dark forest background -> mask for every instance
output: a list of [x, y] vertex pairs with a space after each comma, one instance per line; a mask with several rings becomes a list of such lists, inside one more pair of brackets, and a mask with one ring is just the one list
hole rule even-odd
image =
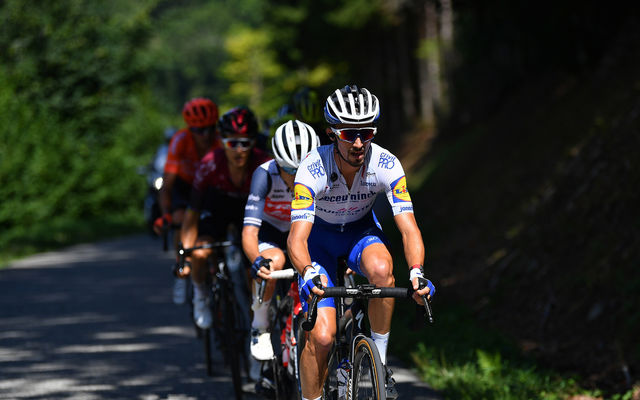
[[2, 1], [0, 7], [0, 261], [58, 246], [141, 229], [145, 180], [136, 171], [150, 160], [167, 126], [181, 126], [180, 108], [189, 97], [209, 96], [224, 110], [247, 103], [263, 121], [269, 120], [297, 88], [307, 85], [326, 95], [347, 83], [367, 87], [380, 98], [383, 116], [377, 141], [402, 159], [428, 251], [427, 270], [439, 287], [437, 327], [397, 330], [413, 347], [392, 344], [423, 371], [426, 378], [451, 398], [565, 398], [575, 393], [623, 399], [639, 397], [637, 385], [640, 368], [640, 277], [636, 270], [640, 260], [640, 176], [637, 153], [640, 148], [640, 22], [638, 8], [618, 2], [573, 1], [544, 2], [425, 0], [362, 0], [124, 1], [59, 0], [54, 2]]

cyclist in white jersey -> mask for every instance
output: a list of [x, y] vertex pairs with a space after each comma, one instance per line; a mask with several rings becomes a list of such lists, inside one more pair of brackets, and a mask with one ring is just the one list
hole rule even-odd
[[277, 128], [272, 140], [272, 150], [275, 158], [260, 165], [253, 173], [250, 192], [245, 209], [242, 242], [245, 255], [253, 261], [251, 272], [254, 279], [259, 280], [266, 279], [268, 283], [265, 289], [264, 299], [261, 305], [257, 300], [254, 286], [254, 293], [251, 350], [253, 357], [262, 361], [270, 360], [274, 355], [270, 335], [267, 331], [269, 323], [268, 314], [269, 306], [275, 287], [275, 280], [270, 279], [270, 271], [283, 269], [286, 259], [282, 249], [286, 249], [286, 241], [290, 226], [290, 208], [293, 197], [294, 178], [300, 161], [313, 149], [319, 145], [319, 139], [311, 126], [297, 120], [290, 120]]
[[[301, 163], [295, 178], [294, 197], [292, 204], [290, 233], [287, 241], [290, 259], [300, 275], [299, 284], [300, 299], [306, 312], [308, 299], [312, 293], [322, 295], [323, 291], [312, 284], [312, 279], [319, 275], [325, 287], [331, 287], [336, 278], [336, 261], [339, 256], [346, 255], [349, 268], [379, 287], [395, 287], [392, 260], [385, 235], [376, 223], [372, 210], [377, 193], [384, 192], [392, 208], [395, 222], [401, 234], [412, 287], [418, 290], [418, 278], [424, 277], [423, 267], [425, 250], [421, 234], [415, 219], [403, 169], [398, 159], [387, 150], [371, 142], [377, 132], [375, 124], [381, 114], [378, 99], [366, 89], [352, 85], [337, 90], [327, 98], [324, 110], [325, 118], [329, 124], [333, 143], [314, 150]], [[326, 298], [319, 301], [317, 320], [301, 356], [301, 385], [303, 399], [321, 399], [323, 381], [327, 375], [327, 357], [336, 334], [334, 299]], [[369, 300], [369, 314], [372, 337], [379, 351], [382, 361], [386, 366], [386, 352], [394, 303], [392, 298]], [[422, 305], [421, 295], [434, 296], [435, 287], [428, 280], [428, 286], [415, 292], [414, 300]], [[387, 367], [387, 398], [398, 397], [390, 371]]]

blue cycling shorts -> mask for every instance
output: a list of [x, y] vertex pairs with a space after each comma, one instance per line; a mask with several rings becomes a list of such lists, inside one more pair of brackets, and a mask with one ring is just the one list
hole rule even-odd
[[[356, 222], [344, 225], [335, 225], [327, 223], [316, 216], [308, 241], [308, 247], [311, 260], [324, 267], [329, 275], [329, 287], [333, 287], [337, 277], [337, 258], [346, 255], [348, 267], [358, 274], [364, 276], [360, 268], [362, 254], [365, 248], [375, 243], [381, 243], [389, 247], [388, 241], [375, 217], [370, 213], [370, 217], [366, 217]], [[336, 307], [333, 298], [324, 298], [318, 303], [318, 307]], [[307, 312], [307, 300], [300, 296], [304, 312]], [[304, 282], [299, 282], [300, 288]]]

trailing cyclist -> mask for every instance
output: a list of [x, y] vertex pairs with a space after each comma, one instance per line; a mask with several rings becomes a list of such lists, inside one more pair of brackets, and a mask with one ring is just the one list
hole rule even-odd
[[[219, 120], [219, 126], [223, 147], [208, 153], [203, 159], [195, 175], [190, 202], [183, 225], [181, 239], [184, 248], [227, 239], [229, 225], [237, 226], [238, 233], [243, 219], [245, 204], [249, 193], [253, 171], [270, 158], [266, 153], [254, 147], [258, 126], [257, 121], [252, 111], [245, 107], [237, 107], [225, 113]], [[191, 265], [191, 278], [194, 288], [194, 319], [197, 326], [203, 329], [211, 328], [212, 316], [208, 306], [210, 289], [206, 287], [207, 270], [206, 265], [208, 257], [212, 255], [212, 249], [199, 249], [187, 260]], [[237, 300], [243, 310], [244, 326], [249, 327], [249, 304], [248, 281], [243, 261], [229, 266], [235, 284], [234, 288]]]
[[[208, 98], [193, 98], [184, 104], [182, 114], [187, 127], [176, 132], [171, 139], [163, 176], [163, 183], [159, 193], [159, 202], [162, 214], [154, 223], [154, 230], [159, 236], [163, 230], [171, 227], [179, 229], [184, 219], [185, 210], [188, 204], [195, 172], [205, 154], [221, 146], [219, 138], [216, 132], [216, 125], [218, 117], [218, 106]], [[173, 301], [177, 304], [184, 303], [186, 296], [186, 283], [184, 279], [188, 274], [188, 269], [183, 269], [182, 275], [177, 277], [174, 282], [173, 295]], [[174, 248], [178, 247], [179, 234], [174, 234]]]
[[317, 134], [321, 145], [332, 143], [324, 130], [323, 104], [319, 95], [316, 90], [304, 86], [299, 89], [291, 96], [291, 100], [280, 108], [276, 117], [271, 120], [271, 127], [270, 136], [272, 137], [278, 127], [283, 123], [289, 120], [296, 120], [303, 122], [312, 127]]
[[[333, 144], [320, 147], [302, 161], [296, 174], [291, 214], [291, 226], [288, 242], [289, 257], [299, 274], [299, 291], [304, 310], [312, 293], [323, 295], [322, 291], [312, 283], [313, 277], [320, 276], [323, 286], [331, 288], [336, 280], [336, 259], [346, 254], [349, 268], [379, 287], [394, 287], [393, 264], [386, 237], [375, 219], [372, 210], [377, 193], [384, 192], [392, 208], [395, 222], [402, 236], [405, 257], [409, 268], [408, 273], [416, 302], [422, 303], [421, 295], [433, 295], [436, 291], [430, 281], [424, 289], [418, 290], [418, 278], [424, 278], [423, 266], [425, 252], [421, 233], [416, 223], [403, 169], [398, 159], [388, 151], [372, 142], [377, 132], [376, 123], [380, 115], [380, 106], [377, 97], [367, 90], [353, 85], [338, 89], [325, 100], [324, 115], [330, 126], [330, 134]], [[323, 298], [318, 304], [317, 322], [308, 339], [301, 356], [301, 385], [303, 399], [320, 399], [324, 380], [327, 375], [327, 358], [336, 333], [336, 312], [333, 298]], [[372, 336], [383, 362], [386, 366], [386, 353], [394, 304], [393, 298], [378, 298], [369, 301], [369, 317]], [[398, 397], [390, 371], [387, 367], [386, 390], [388, 399]]]
[[291, 120], [278, 127], [271, 142], [272, 149], [275, 159], [262, 164], [254, 171], [251, 183], [251, 190], [245, 209], [242, 242], [244, 251], [249, 260], [253, 260], [251, 272], [254, 279], [268, 281], [262, 303], [257, 300], [254, 292], [251, 350], [253, 357], [261, 361], [270, 360], [274, 355], [270, 335], [267, 331], [269, 327], [269, 307], [275, 287], [275, 281], [270, 278], [270, 271], [281, 270], [284, 266], [286, 257], [283, 251], [286, 247], [286, 241], [290, 225], [290, 208], [293, 197], [294, 177], [301, 160], [305, 158], [310, 151], [319, 145], [319, 140], [315, 132], [309, 125], [297, 120]]

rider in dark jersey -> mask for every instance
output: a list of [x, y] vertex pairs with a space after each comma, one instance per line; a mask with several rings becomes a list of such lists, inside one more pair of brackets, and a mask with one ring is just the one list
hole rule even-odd
[[[223, 148], [209, 152], [203, 159], [195, 175], [190, 202], [182, 229], [181, 239], [184, 247], [188, 248], [209, 242], [227, 239], [229, 224], [239, 226], [243, 218], [245, 204], [250, 190], [252, 173], [260, 165], [270, 158], [266, 153], [253, 147], [258, 129], [256, 118], [247, 107], [238, 107], [227, 112], [220, 118], [219, 127], [222, 138]], [[191, 277], [194, 287], [194, 322], [201, 328], [205, 329], [211, 326], [212, 319], [208, 303], [209, 290], [205, 287], [206, 269], [206, 261], [213, 251], [209, 249], [203, 249], [194, 252], [192, 256], [187, 258], [192, 268]], [[246, 296], [247, 321], [249, 312], [246, 275], [244, 269], [235, 265], [230, 267], [235, 284], [237, 301], [242, 302]]]

